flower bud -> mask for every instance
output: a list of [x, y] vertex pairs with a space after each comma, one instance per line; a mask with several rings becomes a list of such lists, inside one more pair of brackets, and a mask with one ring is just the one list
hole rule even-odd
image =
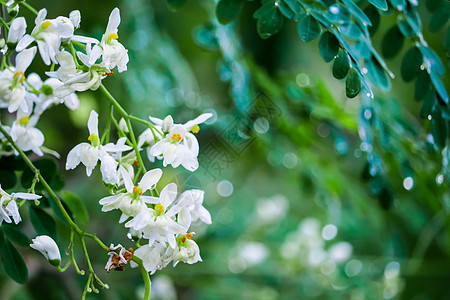
[[163, 121], [162, 128], [163, 133], [164, 132], [169, 132], [174, 123], [173, 119], [171, 115], [168, 115], [168, 117], [167, 115]]
[[127, 133], [129, 132], [127, 124], [124, 118], [121, 118], [119, 122], [119, 127], [123, 132]]
[[33, 244], [30, 244], [30, 247], [42, 253], [45, 257], [53, 266], [57, 267], [60, 265], [61, 259], [59, 249], [55, 241], [50, 237], [46, 235], [41, 235], [32, 240]]

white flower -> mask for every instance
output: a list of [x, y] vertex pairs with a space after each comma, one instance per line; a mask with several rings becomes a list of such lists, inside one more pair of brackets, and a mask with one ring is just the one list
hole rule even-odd
[[17, 204], [15, 200], [17, 199], [36, 200], [42, 197], [34, 194], [26, 193], [13, 193], [10, 195], [3, 190], [0, 185], [0, 196], [1, 194], [0, 202], [0, 226], [3, 220], [8, 223], [12, 223], [11, 216], [15, 224], [18, 224], [21, 220]]
[[[49, 72], [45, 73], [50, 77], [58, 79], [63, 82], [63, 85], [59, 87], [54, 91], [56, 96], [61, 97], [69, 95], [75, 91], [85, 91], [89, 89], [95, 90], [99, 87], [104, 76], [102, 74], [109, 72], [109, 70], [96, 64], [90, 67], [88, 71], [84, 71], [77, 69], [72, 55], [66, 51], [61, 51], [55, 56], [60, 65], [57, 71]], [[90, 58], [86, 58], [85, 63], [89, 63]], [[93, 55], [90, 51], [89, 55]], [[87, 49], [91, 49], [88, 46]]]
[[17, 43], [24, 35], [26, 31], [27, 24], [25, 19], [26, 18], [20, 17], [13, 20], [10, 26], [10, 31], [9, 29], [7, 43]]
[[66, 17], [60, 16], [55, 19], [46, 19], [47, 12], [46, 9], [41, 9], [38, 14], [35, 20], [35, 26], [30, 36], [27, 34], [23, 36], [17, 44], [16, 51], [20, 52], [34, 41], [36, 41], [39, 49], [40, 54], [45, 64], [48, 65], [52, 62], [56, 64], [58, 63], [56, 56], [60, 51], [59, 50], [62, 40], [66, 41], [71, 40], [87, 43], [99, 43], [96, 39], [80, 36], [74, 36], [74, 26], [78, 26], [81, 19], [79, 12], [75, 11], [70, 14], [71, 19]]
[[206, 224], [212, 224], [211, 216], [208, 210], [203, 206], [204, 194], [204, 190], [192, 189], [194, 190], [189, 190], [182, 193], [179, 198], [178, 206], [187, 208], [191, 216], [193, 223], [199, 219]]
[[115, 145], [111, 143], [104, 146], [100, 144], [100, 141], [98, 131], [98, 114], [92, 109], [88, 122], [88, 127], [90, 135], [88, 139], [92, 144], [85, 143], [81, 143], [74, 147], [69, 153], [67, 157], [66, 168], [67, 170], [76, 168], [81, 161], [86, 167], [87, 176], [90, 176], [99, 159], [108, 166], [102, 168], [104, 170], [108, 170], [112, 168], [108, 152], [120, 152], [132, 149], [130, 146], [122, 145]]
[[198, 167], [198, 162], [197, 158], [199, 151], [199, 147], [198, 142], [194, 135], [190, 131], [197, 133], [199, 129], [198, 125], [209, 119], [213, 115], [210, 113], [206, 113], [184, 124], [171, 124], [170, 120], [165, 122], [155, 118], [151, 118], [152, 122], [157, 122], [166, 127], [165, 137], [158, 141], [155, 145], [151, 147], [150, 152], [151, 155], [159, 158], [162, 156], [165, 160], [163, 162], [164, 166], [171, 165], [175, 168], [181, 165], [188, 170], [194, 172]]
[[139, 136], [138, 141], [138, 149], [141, 150], [142, 148], [146, 148], [147, 152], [148, 159], [152, 162], [156, 161], [155, 160], [155, 156], [154, 156], [150, 153], [151, 147], [155, 145], [156, 143], [155, 137], [157, 139], [161, 139], [162, 137], [160, 133], [161, 131], [161, 127], [156, 125], [155, 128], [149, 128], [147, 129]]
[[[147, 272], [148, 272], [152, 275], [157, 271], [155, 270], [160, 270], [166, 266], [170, 261], [164, 260], [163, 262], [162, 257], [163, 253], [167, 248], [164, 244], [158, 243], [150, 244], [150, 243], [140, 247], [134, 251], [134, 255], [142, 260], [143, 265]], [[131, 265], [135, 265], [134, 263]]]
[[80, 26], [81, 19], [81, 15], [79, 10], [75, 10], [71, 12], [70, 11], [69, 17], [75, 29], [78, 29]]
[[49, 78], [43, 82], [37, 73], [31, 73], [27, 79], [27, 83], [31, 86], [36, 90], [40, 91], [39, 95], [32, 94], [36, 103], [34, 110], [34, 115], [40, 115], [47, 109], [53, 105], [63, 103], [65, 104], [68, 109], [74, 110], [78, 109], [80, 103], [78, 97], [74, 92], [66, 96], [60, 97], [55, 96], [54, 91], [63, 85], [61, 81], [55, 78]]
[[32, 244], [30, 244], [30, 247], [42, 253], [49, 262], [53, 265], [57, 267], [60, 265], [61, 259], [59, 249], [55, 241], [50, 237], [46, 235], [41, 235], [32, 240]]
[[137, 186], [134, 186], [128, 172], [123, 167], [119, 167], [119, 171], [123, 174], [122, 175], [127, 193], [121, 193], [103, 198], [99, 202], [102, 206], [102, 211], [106, 212], [115, 209], [119, 209], [123, 212], [119, 222], [120, 223], [124, 222], [129, 216], [135, 216], [140, 212], [148, 208], [145, 203], [149, 203], [153, 197], [143, 195], [146, 191], [155, 187], [162, 175], [162, 169], [154, 169], [146, 172]]
[[8, 111], [11, 113], [17, 111], [19, 108], [26, 113], [28, 113], [30, 109], [26, 99], [26, 90], [23, 84], [25, 77], [25, 72], [31, 63], [36, 53], [36, 46], [23, 51], [16, 56], [16, 67], [7, 68], [0, 72], [0, 107], [8, 107]]
[[[110, 159], [107, 160], [110, 161], [107, 171], [105, 165], [105, 171], [106, 172], [102, 171], [103, 181], [106, 183], [112, 184], [119, 185], [123, 184], [123, 175], [122, 177], [123, 172], [118, 169], [122, 168], [128, 173], [130, 178], [134, 178], [134, 170], [133, 165], [138, 165], [136, 158], [136, 151], [132, 151], [123, 157], [121, 152], [117, 152], [112, 154], [111, 156], [114, 160], [114, 162]], [[126, 137], [121, 137], [117, 142], [117, 146], [125, 145], [126, 141]], [[103, 168], [103, 161], [102, 166]]]
[[40, 156], [44, 155], [40, 148], [44, 142], [44, 136], [42, 132], [38, 129], [34, 127], [38, 120], [38, 116], [34, 116], [30, 117], [26, 114], [20, 111], [18, 111], [16, 120], [13, 124], [11, 128], [11, 137], [21, 150], [26, 151], [32, 150], [35, 153]]
[[118, 42], [118, 36], [117, 32], [120, 21], [120, 12], [118, 8], [114, 8], [109, 17], [109, 19], [105, 34], [103, 36], [101, 41], [100, 46], [103, 50], [102, 59], [102, 63], [106, 68], [111, 69], [117, 66], [119, 72], [127, 71], [127, 64], [129, 60], [127, 51], [122, 44]]
[[[189, 212], [184, 208], [180, 208], [176, 205], [172, 205], [176, 198], [177, 194], [177, 185], [174, 183], [170, 183], [162, 190], [159, 198], [155, 197], [148, 197], [146, 203], [156, 204], [154, 208], [147, 208], [138, 213], [134, 218], [126, 223], [125, 227], [130, 228], [141, 233], [143, 237], [149, 240], [149, 244], [151, 244], [156, 240], [160, 242], [168, 242], [172, 249], [176, 247], [175, 235], [185, 233], [190, 226], [191, 220]], [[178, 212], [177, 223], [172, 219]]]
[[179, 247], [175, 248], [173, 256], [173, 264], [174, 268], [179, 262], [189, 263], [187, 264], [193, 264], [199, 261], [202, 261], [199, 248], [195, 241], [192, 240], [192, 234], [187, 234], [182, 236], [178, 243]]
[[46, 9], [41, 9], [38, 14], [35, 20], [35, 26], [31, 34], [32, 35], [25, 35], [19, 42], [16, 48], [16, 51], [20, 52], [34, 41], [36, 41], [39, 49], [40, 54], [45, 64], [49, 66], [51, 62], [57, 64], [56, 55], [58, 53], [62, 38], [71, 38], [73, 35], [74, 27], [71, 21], [66, 17], [59, 17], [55, 19], [45, 19], [47, 14]]

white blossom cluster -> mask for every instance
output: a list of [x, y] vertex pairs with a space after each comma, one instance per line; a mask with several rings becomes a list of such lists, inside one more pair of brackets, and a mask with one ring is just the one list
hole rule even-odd
[[[20, 149], [25, 152], [30, 150], [40, 157], [47, 152], [59, 157], [57, 153], [44, 147], [44, 135], [36, 126], [43, 113], [53, 105], [63, 103], [71, 110], [77, 109], [79, 105], [79, 100], [75, 92], [98, 88], [102, 79], [109, 75], [116, 66], [120, 72], [125, 71], [128, 60], [127, 50], [118, 41], [117, 29], [120, 22], [119, 9], [115, 8], [110, 15], [106, 31], [101, 41], [88, 37], [75, 35], [74, 31], [80, 27], [81, 16], [78, 10], [72, 11], [68, 17], [59, 16], [55, 19], [48, 19], [46, 8], [39, 11], [30, 34], [27, 33], [27, 24], [24, 17], [17, 17], [12, 20], [4, 39], [0, 40], [1, 51], [3, 59], [0, 68], [0, 107], [15, 115], [15, 120], [9, 125], [1, 123], [1, 125]], [[16, 199], [37, 199], [41, 196], [24, 193], [14, 193], [9, 196], [1, 189], [0, 224], [4, 220], [11, 223], [10, 215], [16, 223], [20, 220]], [[49, 78], [43, 79], [36, 73], [27, 74], [27, 70], [35, 58], [37, 50], [46, 65], [51, 65], [50, 71], [45, 73]], [[0, 134], [1, 145], [0, 155], [7, 155], [20, 154], [10, 146], [5, 136]], [[75, 50], [73, 43], [77, 43], [78, 47], [84, 48], [86, 53]], [[14, 9], [19, 9], [17, 4]]]
[[[135, 238], [147, 240], [147, 244], [140, 247], [133, 254], [141, 259], [146, 270], [152, 273], [165, 267], [171, 262], [175, 265], [180, 261], [191, 264], [201, 260], [198, 245], [192, 240], [193, 234], [189, 232], [190, 224], [199, 220], [207, 224], [211, 224], [211, 218], [210, 214], [203, 205], [204, 191], [196, 189], [186, 191], [178, 195], [177, 186], [174, 182], [164, 187], [158, 196], [155, 188], [163, 174], [163, 170], [156, 168], [148, 171], [143, 175], [138, 183], [134, 184], [135, 170], [137, 166], [136, 153], [132, 147], [125, 144], [127, 137], [120, 138], [116, 144], [110, 143], [104, 145], [100, 142], [98, 128], [98, 114], [92, 110], [88, 121], [89, 139], [90, 143], [81, 143], [75, 146], [68, 154], [66, 168], [71, 170], [81, 163], [86, 167], [88, 177], [99, 162], [103, 181], [111, 186], [113, 191], [117, 191], [113, 195], [102, 198], [99, 202], [102, 206], [102, 211], [106, 212], [118, 209], [122, 214], [118, 223], [124, 223]], [[171, 116], [166, 117], [164, 121], [153, 118], [149, 118], [155, 123], [155, 127], [151, 127], [141, 134], [138, 145], [140, 149], [148, 148], [146, 153], [154, 153], [153, 161], [155, 157], [164, 160], [164, 165], [171, 164], [175, 166], [181, 165], [192, 171], [198, 169], [198, 141], [191, 132], [199, 132], [198, 124], [209, 118], [211, 114], [203, 114], [194, 120], [182, 125], [174, 124]], [[152, 135], [153, 139], [149, 137], [151, 130], [159, 134]], [[107, 269], [111, 269], [111, 262], [108, 262]]]
[[[87, 125], [89, 132], [88, 141], [76, 145], [67, 155], [66, 170], [73, 169], [81, 163], [86, 167], [86, 173], [89, 177], [99, 163], [103, 181], [110, 189], [112, 195], [101, 199], [102, 211], [120, 210], [122, 214], [120, 221], [142, 245], [133, 254], [141, 259], [146, 270], [151, 273], [166, 266], [172, 261], [175, 266], [179, 261], [191, 264], [201, 260], [198, 245], [192, 239], [194, 233], [189, 232], [190, 224], [199, 220], [207, 224], [211, 223], [211, 215], [203, 206], [204, 190], [189, 190], [178, 195], [178, 186], [171, 182], [158, 193], [156, 186], [163, 174], [161, 169], [156, 168], [142, 174], [143, 166], [139, 165], [140, 152], [145, 150], [150, 161], [163, 160], [164, 167], [170, 165], [175, 168], [181, 166], [192, 172], [198, 168], [199, 143], [194, 135], [199, 131], [199, 125], [209, 119], [213, 114], [204, 114], [184, 124], [175, 124], [170, 115], [163, 120], [151, 117], [147, 128], [136, 141], [131, 136], [127, 122], [122, 119], [119, 123], [119, 139], [114, 143], [109, 141], [109, 134], [106, 143], [103, 135], [99, 135], [97, 112], [91, 111]], [[40, 118], [47, 109], [56, 104], [65, 104], [71, 111], [80, 107], [77, 92], [97, 89], [104, 78], [112, 74], [116, 67], [119, 72], [127, 71], [128, 51], [118, 40], [118, 27], [120, 23], [120, 10], [116, 7], [110, 15], [106, 30], [100, 41], [90, 37], [75, 35], [75, 30], [80, 27], [81, 17], [79, 10], [72, 11], [68, 17], [60, 16], [55, 19], [48, 19], [46, 9], [40, 10], [35, 19], [33, 29], [28, 34], [26, 20], [22, 17], [13, 18], [5, 35], [6, 41], [0, 41], [3, 60], [0, 69], [0, 107], [15, 115], [15, 120], [11, 126], [1, 125], [21, 151], [31, 151], [41, 157], [45, 152], [59, 154], [44, 147], [45, 136], [36, 126]], [[38, 195], [23, 193], [8, 194], [0, 189], [1, 196], [0, 211], [0, 222], [20, 221], [16, 199], [39, 199]], [[28, 74], [27, 70], [35, 58], [38, 51], [43, 63], [51, 67], [45, 74], [49, 77], [44, 79], [35, 73]], [[0, 155], [20, 154], [10, 146], [5, 136], [0, 135], [1, 143]], [[119, 267], [129, 260], [122, 259], [125, 252], [122, 246], [111, 247], [110, 255], [120, 262]], [[36, 241], [35, 248], [46, 253], [45, 245], [55, 246], [43, 238]], [[114, 263], [110, 260], [106, 269], [114, 268]], [[120, 253], [114, 255], [116, 249], [120, 249]], [[135, 168], [141, 169], [136, 173]]]

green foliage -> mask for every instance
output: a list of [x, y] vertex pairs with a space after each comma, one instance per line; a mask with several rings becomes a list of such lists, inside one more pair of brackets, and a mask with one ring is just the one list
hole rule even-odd
[[31, 204], [29, 212], [30, 216], [30, 220], [32, 224], [38, 235], [48, 235], [55, 239], [56, 235], [56, 224], [52, 217], [42, 209], [36, 206], [32, 205]]
[[24, 284], [28, 279], [28, 270], [26, 265], [22, 256], [10, 242], [6, 238], [0, 250], [2, 259], [3, 265], [7, 274], [15, 281], [20, 284]]
[[64, 192], [62, 196], [63, 196], [64, 203], [67, 204], [68, 207], [73, 216], [76, 221], [82, 224], [86, 224], [88, 222], [89, 218], [88, 212], [86, 207], [83, 201], [80, 200], [77, 196], [72, 193], [68, 192]]
[[322, 34], [320, 39], [319, 42], [319, 52], [325, 62], [329, 62], [333, 60], [336, 56], [338, 54], [339, 48], [339, 42], [333, 34], [327, 31]]
[[305, 42], [309, 42], [315, 39], [320, 35], [321, 31], [320, 25], [319, 24], [316, 20], [316, 19], [309, 15], [307, 15], [302, 18], [298, 24], [297, 28], [300, 38]]
[[220, 23], [224, 25], [229, 23], [235, 19], [240, 13], [242, 9], [244, 1], [242, 0], [220, 0], [217, 5], [216, 10], [216, 14], [218, 19]]
[[346, 94], [348, 98], [353, 98], [357, 96], [360, 93], [361, 89], [361, 80], [359, 75], [357, 71], [353, 68], [351, 68], [348, 72], [346, 82]]
[[8, 239], [16, 244], [21, 247], [29, 247], [29, 246], [31, 242], [29, 238], [20, 230], [15, 226], [10, 224], [2, 224], [1, 228], [3, 232]]

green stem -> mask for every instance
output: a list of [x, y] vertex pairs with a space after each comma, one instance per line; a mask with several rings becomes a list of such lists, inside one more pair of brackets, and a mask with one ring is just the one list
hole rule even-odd
[[130, 138], [134, 148], [139, 166], [143, 173], [147, 172], [146, 171], [137, 143], [132, 126], [130, 120], [131, 117], [111, 94], [102, 83], [100, 86], [100, 91], [104, 94], [117, 110], [121, 116], [125, 119], [129, 132]]
[[37, 16], [38, 15], [38, 11], [31, 6], [27, 3], [24, 1], [23, 1], [19, 2], [19, 3], [26, 8], [35, 15]]
[[135, 256], [133, 256], [132, 260], [138, 264], [140, 268], [145, 285], [145, 292], [144, 299], [142, 300], [149, 300], [150, 298], [151, 286], [151, 282], [149, 274], [144, 267], [141, 259]]

